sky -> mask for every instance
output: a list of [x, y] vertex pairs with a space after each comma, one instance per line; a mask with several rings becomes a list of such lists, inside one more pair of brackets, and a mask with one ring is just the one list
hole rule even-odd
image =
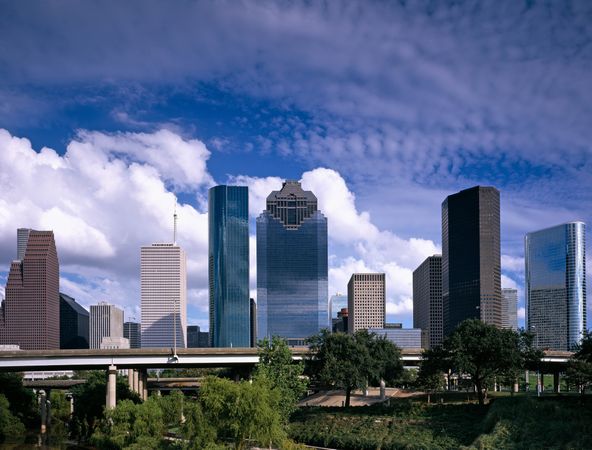
[[[502, 286], [519, 290], [519, 325], [524, 317], [524, 234], [568, 221], [592, 222], [592, 1], [317, 1], [80, 1], [56, 0], [19, 2], [0, 0], [0, 297], [16, 250], [17, 227], [54, 230], [61, 269], [60, 289], [86, 306], [103, 300], [122, 306], [127, 319], [140, 319], [139, 268], [140, 246], [172, 240], [175, 203], [179, 219], [177, 240], [188, 256], [188, 323], [208, 328], [207, 253], [207, 189], [219, 183], [249, 186], [251, 293], [256, 299], [255, 219], [265, 207], [265, 197], [285, 179], [297, 179], [317, 196], [329, 227], [329, 295], [345, 291], [352, 272], [386, 272], [387, 320], [412, 326], [412, 272], [426, 257], [441, 251], [441, 202], [452, 193], [476, 185], [493, 185], [501, 191]], [[587, 233], [587, 286], [592, 286], [592, 253]]]

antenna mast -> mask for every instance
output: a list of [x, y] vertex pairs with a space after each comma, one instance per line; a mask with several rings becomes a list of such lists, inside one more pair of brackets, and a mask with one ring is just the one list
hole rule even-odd
[[175, 202], [174, 215], [174, 221], [173, 240], [173, 244], [176, 245], [177, 226], [177, 217], [176, 208], [176, 204]]

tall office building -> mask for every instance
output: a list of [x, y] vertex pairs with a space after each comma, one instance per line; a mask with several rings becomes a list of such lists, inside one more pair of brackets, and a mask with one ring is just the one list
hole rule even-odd
[[0, 310], [0, 344], [9, 345], [19, 345], [21, 349], [60, 349], [59, 265], [53, 231], [38, 231], [20, 228], [17, 232], [17, 259], [12, 261], [5, 290], [5, 299]]
[[255, 300], [252, 298], [250, 298], [250, 343], [252, 348], [257, 347], [257, 308]]
[[89, 312], [71, 297], [60, 292], [60, 349], [89, 349]]
[[257, 219], [257, 299], [258, 339], [276, 335], [286, 338], [290, 344], [300, 344], [306, 338], [328, 327], [328, 283], [327, 220], [317, 208], [317, 200], [312, 192], [303, 190], [300, 183], [296, 181], [285, 181], [280, 191], [273, 191], [267, 198], [267, 208]]
[[502, 288], [502, 327], [505, 328], [516, 330], [518, 329], [517, 318], [517, 289], [506, 288]]
[[111, 304], [104, 302], [100, 302], [99, 304], [90, 306], [90, 317], [89, 334], [90, 340], [89, 344], [91, 349], [97, 349], [101, 348], [101, 343], [105, 337], [114, 338], [123, 338], [123, 332], [124, 314], [123, 310]]
[[248, 188], [241, 186], [230, 186], [220, 185], [209, 189], [209, 310], [211, 347], [251, 347], [249, 287], [249, 233], [248, 210]]
[[141, 324], [136, 322], [124, 322], [124, 338], [129, 339], [129, 345], [131, 349], [141, 348]]
[[584, 222], [571, 222], [527, 234], [525, 238], [525, 250], [526, 324], [528, 331], [534, 334], [535, 345], [541, 349], [562, 350], [573, 350], [576, 344], [581, 340], [582, 334], [587, 328], [586, 315], [586, 281], [585, 226]]
[[492, 187], [475, 186], [447, 197], [442, 204], [442, 292], [444, 336], [448, 335], [465, 319], [475, 318], [496, 326], [501, 327], [501, 302], [500, 225], [500, 200], [499, 191]]
[[442, 289], [442, 255], [434, 255], [427, 258], [413, 273], [413, 327], [421, 329], [427, 334], [427, 344], [430, 349], [441, 344], [443, 337]]
[[186, 258], [184, 250], [175, 243], [157, 243], [141, 247], [141, 348], [186, 348], [186, 307], [187, 297], [186, 274]]
[[348, 308], [348, 296], [337, 293], [330, 297], [329, 304], [329, 314], [330, 320], [338, 319], [337, 314], [344, 308]]
[[380, 329], [384, 328], [386, 309], [385, 273], [361, 273], [352, 275], [348, 284], [348, 333], [354, 333], [361, 329], [377, 328]]

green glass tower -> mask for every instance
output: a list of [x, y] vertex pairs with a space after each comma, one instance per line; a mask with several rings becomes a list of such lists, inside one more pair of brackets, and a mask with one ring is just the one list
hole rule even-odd
[[209, 300], [210, 342], [212, 347], [250, 347], [250, 341], [249, 259], [248, 187], [219, 185], [209, 189]]

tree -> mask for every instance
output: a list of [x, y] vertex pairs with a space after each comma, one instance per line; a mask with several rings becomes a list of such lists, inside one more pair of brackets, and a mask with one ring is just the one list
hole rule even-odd
[[470, 319], [461, 323], [449, 337], [444, 340], [440, 350], [424, 353], [424, 360], [421, 365], [426, 367], [423, 371], [427, 374], [432, 373], [436, 370], [446, 371], [450, 370], [460, 376], [466, 374], [470, 375], [472, 383], [476, 389], [480, 406], [484, 404], [488, 387], [496, 376], [501, 378], [525, 366], [540, 357], [541, 353], [532, 347], [532, 339], [530, 335], [507, 329], [500, 329], [476, 319]]
[[304, 369], [304, 365], [302, 362], [294, 363], [292, 359], [292, 354], [285, 340], [279, 337], [275, 336], [270, 340], [266, 338], [258, 343], [260, 361], [255, 370], [254, 379], [257, 380], [266, 379], [269, 386], [273, 389], [278, 390], [279, 405], [277, 405], [282, 415], [284, 422], [287, 422], [291, 413], [296, 409], [298, 401], [306, 391], [307, 387], [307, 380], [303, 377]]
[[430, 403], [430, 398], [432, 393], [442, 388], [443, 382], [443, 373], [448, 371], [448, 370], [452, 365], [447, 354], [442, 347], [436, 347], [424, 350], [422, 354], [422, 360], [416, 382], [416, 386], [427, 391], [427, 402]]
[[566, 377], [569, 383], [575, 385], [583, 396], [585, 393], [586, 389], [592, 386], [592, 333], [589, 331], [585, 331], [581, 341], [576, 348], [576, 352], [569, 361], [566, 372]]
[[129, 400], [120, 401], [114, 409], [106, 411], [104, 420], [101, 421], [91, 440], [93, 444], [99, 448], [158, 448], [164, 433], [163, 414], [158, 401], [151, 397], [146, 402], [137, 404]]
[[208, 377], [203, 383], [200, 390], [200, 401], [206, 417], [217, 429], [218, 438], [232, 440], [237, 450], [243, 450], [249, 440], [271, 447], [272, 443], [281, 443], [287, 438], [282, 425], [282, 417], [280, 413], [275, 407], [279, 402], [278, 398], [279, 390], [271, 389], [266, 380], [264, 382], [256, 380], [251, 383], [245, 381], [237, 383], [229, 380], [212, 377]]
[[381, 379], [395, 381], [403, 369], [398, 348], [384, 337], [378, 337], [373, 333], [369, 333], [365, 330], [358, 331], [354, 335], [341, 333], [330, 333], [324, 330], [309, 339], [310, 351], [307, 358], [307, 370], [313, 380], [321, 384], [334, 388], [346, 390], [345, 408], [350, 406], [351, 392], [357, 389], [364, 389], [370, 381], [377, 382]]
[[18, 418], [14, 416], [10, 410], [10, 406], [6, 397], [2, 394], [0, 394], [0, 443], [7, 437], [12, 437], [25, 434], [25, 426], [20, 422]]

